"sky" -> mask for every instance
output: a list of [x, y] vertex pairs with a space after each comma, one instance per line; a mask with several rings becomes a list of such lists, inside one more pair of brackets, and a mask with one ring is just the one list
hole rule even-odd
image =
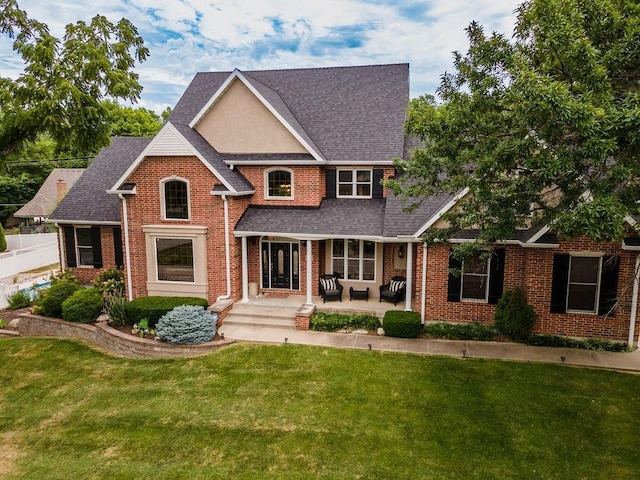
[[[482, 25], [487, 33], [495, 31], [511, 36], [515, 21], [514, 10], [523, 0], [130, 0], [18, 0], [19, 6], [31, 17], [47, 24], [52, 34], [61, 38], [66, 24], [81, 20], [87, 22], [98, 13], [113, 22], [125, 17], [135, 25], [150, 51], [149, 59], [135, 67], [144, 88], [138, 105], [158, 112], [176, 103], [196, 72], [295, 68], [402, 63], [410, 63], [410, 97], [434, 93], [444, 72], [452, 70], [452, 51], [466, 52], [468, 44], [464, 29], [473, 19]], [[23, 69], [22, 61], [12, 50], [12, 39], [0, 35], [0, 76], [16, 78]]]

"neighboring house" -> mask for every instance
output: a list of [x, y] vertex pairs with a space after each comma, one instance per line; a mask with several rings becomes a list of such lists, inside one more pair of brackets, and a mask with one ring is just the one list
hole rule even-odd
[[[370, 301], [377, 300], [378, 287], [398, 275], [406, 278], [405, 308], [419, 311], [425, 320], [492, 322], [496, 302], [505, 289], [521, 286], [537, 312], [537, 332], [625, 340], [638, 328], [632, 303], [636, 242], [602, 245], [583, 240], [564, 241], [541, 227], [521, 232], [498, 246], [488, 262], [469, 260], [463, 266], [450, 259], [450, 245], [424, 246], [419, 239], [426, 230], [441, 227], [441, 216], [465, 197], [465, 192], [428, 198], [411, 212], [379, 182], [395, 175], [394, 158], [407, 158], [416, 142], [403, 135], [409, 96], [409, 68], [407, 64], [377, 66], [198, 73], [161, 130], [154, 138], [116, 138], [96, 158], [50, 218], [59, 225], [63, 263], [87, 282], [105, 267], [125, 268], [130, 298], [148, 295], [196, 295], [214, 302], [249, 300], [249, 285], [255, 283], [262, 291], [305, 295], [305, 303], [312, 303], [319, 292], [319, 277], [330, 272], [339, 275], [345, 288], [370, 289]], [[461, 268], [462, 275], [450, 276], [450, 268]], [[451, 242], [474, 241], [472, 235]]]
[[24, 219], [23, 225], [28, 228], [31, 225], [39, 225], [47, 220], [62, 199], [84, 172], [85, 168], [55, 168], [51, 172], [34, 197], [26, 204], [14, 213], [14, 217]]

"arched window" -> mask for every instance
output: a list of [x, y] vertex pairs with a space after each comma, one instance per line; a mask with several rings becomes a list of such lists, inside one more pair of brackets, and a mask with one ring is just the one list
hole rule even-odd
[[266, 172], [266, 181], [265, 198], [284, 199], [289, 199], [293, 198], [293, 174], [291, 170], [285, 169], [274, 169]]
[[188, 182], [183, 180], [175, 179], [163, 181], [162, 187], [164, 214], [164, 219], [189, 219], [189, 195]]

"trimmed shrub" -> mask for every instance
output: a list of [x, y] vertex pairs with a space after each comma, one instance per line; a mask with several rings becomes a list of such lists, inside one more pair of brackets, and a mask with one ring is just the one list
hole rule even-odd
[[315, 312], [311, 318], [309, 329], [317, 331], [334, 331], [342, 328], [349, 329], [358, 329], [375, 330], [381, 326], [379, 318], [373, 315], [361, 314], [345, 314], [321, 312]]
[[22, 290], [15, 293], [8, 297], [8, 303], [9, 309], [14, 310], [29, 307], [32, 302], [31, 297], [29, 293], [23, 290]]
[[135, 299], [127, 303], [125, 308], [127, 323], [132, 325], [145, 318], [148, 319], [149, 327], [154, 327], [161, 317], [177, 306], [186, 305], [196, 305], [204, 308], [208, 308], [208, 300], [196, 297], [173, 297], [149, 296]]
[[410, 312], [390, 310], [386, 312], [383, 322], [383, 327], [386, 336], [404, 338], [416, 338], [421, 333], [422, 329], [420, 314], [416, 312]]
[[535, 346], [542, 346], [566, 348], [575, 348], [598, 351], [621, 352], [630, 352], [634, 349], [625, 343], [594, 339], [576, 339], [567, 337], [548, 335], [531, 335], [525, 343]]
[[72, 270], [68, 269], [59, 272], [50, 276], [50, 283], [52, 286], [58, 283], [63, 282], [74, 283], [79, 284], [78, 278], [73, 274]]
[[0, 252], [4, 252], [7, 248], [7, 244], [4, 229], [3, 227], [0, 223]]
[[498, 336], [495, 326], [482, 324], [478, 322], [466, 323], [459, 324], [444, 322], [439, 322], [424, 325], [424, 333], [430, 337], [435, 338], [455, 340], [490, 341], [497, 340]]
[[64, 301], [81, 288], [78, 284], [72, 281], [62, 280], [58, 280], [57, 282], [52, 284], [49, 288], [43, 291], [42, 296], [37, 303], [38, 309], [38, 313], [50, 317], [61, 318], [62, 312], [62, 305]]
[[124, 275], [121, 270], [113, 269], [108, 269], [101, 272], [93, 281], [93, 286], [98, 289], [103, 296], [112, 295], [124, 296], [125, 292], [125, 284]]
[[94, 323], [102, 312], [103, 300], [99, 291], [95, 288], [81, 288], [75, 292], [62, 303], [62, 318], [65, 320], [78, 323]]
[[216, 323], [213, 316], [201, 306], [191, 305], [183, 305], [174, 308], [160, 319], [156, 325], [156, 334], [159, 339], [174, 344], [201, 344], [209, 341], [215, 336], [216, 330]]
[[495, 326], [498, 333], [516, 341], [525, 341], [531, 334], [536, 319], [533, 307], [527, 303], [523, 291], [517, 288], [503, 293], [498, 302], [494, 316]]

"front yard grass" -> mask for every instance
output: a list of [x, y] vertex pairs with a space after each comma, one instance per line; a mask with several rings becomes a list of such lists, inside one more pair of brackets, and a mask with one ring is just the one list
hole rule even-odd
[[560, 479], [637, 479], [640, 421], [640, 376], [562, 366], [445, 358], [288, 345], [270, 346], [239, 344], [200, 358], [168, 360], [140, 360], [111, 357], [75, 341], [48, 339], [0, 339], [0, 478], [23, 479], [115, 478], [120, 479], [296, 478], [437, 479], [477, 478]]

